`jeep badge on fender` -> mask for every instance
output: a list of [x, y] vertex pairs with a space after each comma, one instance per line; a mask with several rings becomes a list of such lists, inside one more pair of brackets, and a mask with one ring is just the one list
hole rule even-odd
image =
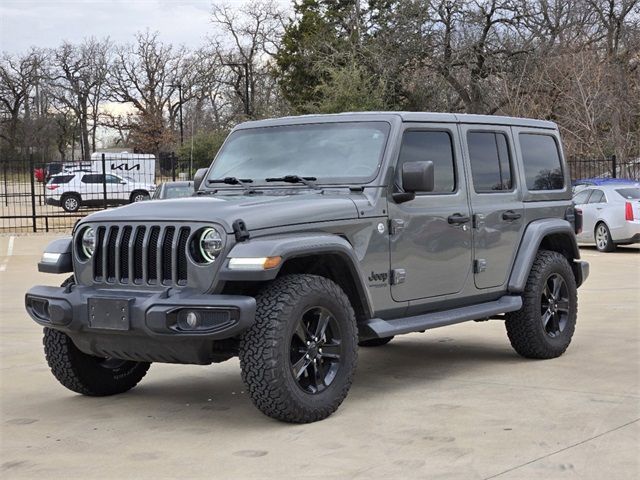
[[414, 112], [410, 113], [360, 113], [281, 118], [244, 123], [233, 129], [210, 167], [196, 172], [193, 197], [134, 203], [89, 215], [76, 224], [71, 236], [50, 242], [38, 266], [41, 272], [72, 274], [61, 287], [35, 286], [25, 294], [27, 313], [44, 328], [45, 354], [51, 370], [62, 385], [83, 395], [102, 396], [125, 392], [140, 382], [153, 362], [211, 365], [239, 355], [242, 378], [255, 405], [265, 414], [283, 421], [301, 423], [322, 420], [336, 411], [348, 393], [355, 371], [358, 347], [385, 346], [394, 336], [468, 321], [495, 318], [503, 321], [514, 351], [527, 358], [546, 359], [560, 356], [568, 348], [576, 325], [577, 289], [588, 277], [588, 263], [579, 260], [569, 177], [556, 124], [545, 121], [505, 117]]

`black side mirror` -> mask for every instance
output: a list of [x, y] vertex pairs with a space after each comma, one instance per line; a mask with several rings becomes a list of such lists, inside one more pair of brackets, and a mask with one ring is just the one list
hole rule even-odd
[[432, 161], [420, 161], [416, 162], [408, 162], [403, 164], [402, 169], [402, 185], [404, 192], [393, 193], [393, 197], [396, 202], [400, 203], [415, 199], [415, 192], [430, 192], [434, 190], [434, 166]]
[[208, 169], [206, 168], [202, 168], [197, 170], [195, 174], [193, 180], [193, 184], [194, 190], [196, 193], [199, 189], [208, 171]]

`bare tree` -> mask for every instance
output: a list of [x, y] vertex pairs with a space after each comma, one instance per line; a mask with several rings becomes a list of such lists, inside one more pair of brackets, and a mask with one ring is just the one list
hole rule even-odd
[[[108, 39], [100, 41], [92, 38], [77, 46], [66, 42], [52, 53], [53, 63], [50, 75], [53, 96], [59, 101], [63, 109], [70, 109], [76, 116], [79, 128], [79, 136], [82, 158], [87, 161], [95, 150], [100, 104], [104, 97], [104, 86], [106, 82], [108, 73], [109, 54], [111, 45]], [[91, 144], [89, 139], [91, 135]]]
[[[267, 0], [253, 0], [239, 7], [232, 7], [228, 4], [213, 4], [212, 22], [221, 29], [221, 33], [212, 38], [212, 49], [216, 54], [220, 66], [226, 66], [234, 75], [219, 78], [222, 82], [231, 87], [235, 95], [241, 102], [246, 112], [255, 115], [267, 109], [276, 92], [269, 65], [270, 57], [276, 52], [283, 29], [284, 14], [275, 1]], [[246, 80], [249, 87], [246, 93]]]

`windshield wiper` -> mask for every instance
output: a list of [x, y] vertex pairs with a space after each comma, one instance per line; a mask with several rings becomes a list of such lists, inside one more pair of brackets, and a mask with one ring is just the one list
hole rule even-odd
[[282, 177], [274, 177], [265, 179], [266, 182], [274, 182], [297, 183], [301, 183], [311, 188], [318, 189], [317, 185], [313, 182], [318, 179], [315, 177], [301, 177], [297, 175], [286, 175]]
[[208, 179], [207, 184], [222, 183], [232, 185], [238, 185], [242, 187], [245, 193], [249, 194], [258, 192], [256, 190], [247, 185], [247, 183], [251, 183], [254, 181], [251, 179], [239, 179], [236, 177], [226, 177], [218, 179]]

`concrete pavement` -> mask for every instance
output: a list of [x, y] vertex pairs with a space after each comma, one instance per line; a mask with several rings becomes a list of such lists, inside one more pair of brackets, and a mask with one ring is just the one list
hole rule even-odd
[[23, 293], [34, 283], [57, 285], [65, 278], [36, 272], [36, 263], [50, 236], [16, 236], [9, 256], [10, 236], [0, 236], [0, 475], [4, 478], [331, 478], [562, 479], [640, 479], [640, 249], [627, 247], [609, 255], [583, 248], [583, 257], [591, 263], [591, 277], [580, 290], [578, 324], [572, 345], [562, 358], [546, 361], [523, 360], [512, 351], [500, 321], [463, 324], [397, 338], [386, 347], [360, 350], [359, 366], [351, 392], [336, 414], [324, 421], [308, 425], [286, 425], [265, 417], [253, 407], [241, 381], [237, 359], [207, 367], [154, 364], [140, 385], [127, 394], [108, 398], [86, 398], [63, 389], [49, 372], [42, 350], [41, 329], [28, 318], [23, 308]]

